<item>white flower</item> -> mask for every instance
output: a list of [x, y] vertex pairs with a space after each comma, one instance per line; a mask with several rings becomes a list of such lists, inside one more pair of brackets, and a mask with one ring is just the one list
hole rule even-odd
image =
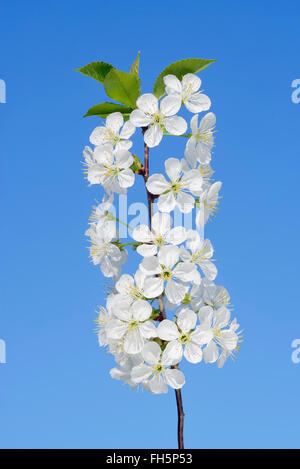
[[101, 271], [105, 277], [115, 277], [119, 275], [120, 265], [126, 261], [127, 251], [122, 252], [114, 243], [116, 240], [116, 229], [115, 222], [106, 222], [104, 227], [97, 225], [91, 225], [89, 229], [86, 231], [86, 235], [90, 237], [91, 245], [89, 248], [93, 264], [96, 265], [100, 264]]
[[164, 290], [164, 283], [166, 283], [165, 292], [168, 299], [171, 303], [178, 304], [182, 301], [188, 288], [188, 282], [192, 281], [194, 277], [196, 268], [193, 264], [184, 262], [178, 262], [180, 252], [178, 246], [163, 246], [160, 250], [157, 256], [145, 257], [140, 267], [145, 273], [147, 275], [154, 275], [158, 282], [155, 296], [159, 296]]
[[218, 309], [222, 306], [227, 306], [230, 302], [230, 296], [226, 288], [223, 287], [215, 284], [211, 282], [211, 283], [204, 286], [203, 293], [203, 300], [206, 306], [210, 306], [214, 309]]
[[211, 215], [214, 215], [218, 208], [219, 202], [219, 192], [221, 188], [222, 184], [221, 182], [215, 182], [199, 196], [199, 204], [200, 208], [197, 210], [196, 221], [196, 225], [198, 228], [207, 222]]
[[215, 265], [209, 260], [212, 256], [214, 251], [211, 242], [207, 239], [201, 242], [200, 236], [198, 232], [194, 230], [189, 230], [187, 233], [187, 239], [186, 244], [190, 252], [182, 246], [180, 248], [180, 255], [183, 261], [190, 262], [194, 264], [198, 264], [202, 270], [205, 276], [210, 280], [214, 280], [217, 274], [217, 269]]
[[112, 206], [114, 198], [114, 194], [113, 193], [109, 193], [109, 194], [104, 193], [103, 197], [102, 202], [97, 205], [98, 206], [93, 206], [93, 210], [91, 215], [89, 219], [90, 224], [99, 224], [103, 226], [107, 221], [111, 221], [115, 219], [112, 212], [108, 211]]
[[110, 371], [110, 376], [114, 379], [120, 380], [123, 381], [128, 384], [133, 388], [137, 386], [137, 384], [132, 381], [131, 376], [132, 369], [139, 364], [144, 361], [142, 356], [141, 354], [129, 355], [126, 354], [121, 363], [120, 366], [112, 368]]
[[[128, 150], [132, 147], [132, 142], [128, 139], [132, 136], [135, 131], [135, 126], [129, 121], [124, 124], [124, 120], [122, 114], [119, 112], [114, 112], [107, 116], [105, 126], [99, 126], [95, 128], [90, 137], [90, 142], [96, 146], [101, 145], [111, 144], [117, 150]], [[119, 129], [123, 126], [122, 130]]]
[[215, 141], [213, 136], [216, 119], [215, 115], [210, 112], [203, 117], [200, 122], [198, 127], [198, 114], [192, 117], [190, 125], [191, 125], [192, 135], [188, 141], [186, 147], [185, 156], [189, 159], [193, 158], [193, 157], [201, 163], [207, 165], [211, 160], [211, 150]]
[[204, 333], [198, 328], [196, 328], [197, 316], [193, 311], [185, 307], [185, 308], [181, 310], [176, 319], [176, 323], [167, 319], [163, 320], [159, 325], [157, 331], [158, 337], [163, 340], [169, 341], [171, 343], [175, 342], [180, 345], [181, 351], [187, 360], [192, 363], [199, 363], [202, 359], [202, 351], [201, 346], [206, 343], [205, 336], [205, 331]]
[[135, 300], [145, 298], [154, 298], [159, 295], [156, 294], [158, 286], [160, 285], [160, 279], [153, 277], [147, 277], [145, 273], [139, 269], [138, 269], [134, 276], [134, 278], [127, 274], [122, 275], [116, 284], [116, 289], [121, 296], [127, 300]]
[[138, 109], [131, 111], [130, 120], [135, 127], [150, 127], [145, 131], [144, 140], [148, 147], [154, 147], [159, 144], [165, 131], [166, 131], [174, 135], [182, 135], [187, 129], [187, 123], [183, 118], [175, 115], [179, 110], [181, 106], [181, 98], [174, 96], [169, 96], [164, 98], [160, 103], [160, 110], [159, 108], [157, 99], [153, 94], [147, 93], [149, 94], [144, 94], [138, 98], [136, 103]]
[[203, 354], [205, 363], [214, 363], [218, 359], [220, 350], [233, 351], [237, 346], [238, 340], [238, 336], [233, 329], [223, 329], [228, 326], [230, 318], [230, 311], [224, 306], [216, 310], [209, 306], [204, 306], [200, 308], [198, 315], [200, 322], [199, 329], [207, 334], [208, 343], [208, 344], [203, 350]]
[[211, 104], [209, 97], [201, 93], [201, 91], [198, 91], [201, 85], [201, 79], [192, 73], [187, 73], [189, 74], [184, 75], [181, 82], [175, 75], [166, 75], [163, 79], [166, 86], [165, 90], [168, 95], [175, 97], [179, 97], [182, 102], [191, 113], [196, 113], [208, 110], [210, 108]]
[[133, 163], [133, 158], [130, 152], [126, 150], [118, 150], [114, 151], [108, 146], [99, 146], [95, 148], [93, 155], [95, 163], [88, 168], [88, 179], [91, 184], [101, 184], [110, 191], [119, 192], [133, 185], [135, 177], [133, 171], [129, 168]]
[[113, 313], [116, 318], [111, 320], [106, 326], [106, 332], [109, 339], [124, 340], [123, 346], [126, 353], [131, 354], [140, 353], [144, 347], [145, 339], [151, 338], [157, 336], [156, 330], [154, 322], [149, 320], [152, 313], [152, 308], [148, 302], [140, 299], [132, 303], [129, 301], [117, 301], [113, 303]]
[[150, 176], [146, 184], [148, 191], [155, 195], [159, 195], [158, 202], [158, 207], [161, 212], [169, 212], [173, 210], [177, 205], [181, 212], [188, 213], [194, 208], [195, 200], [192, 195], [185, 193], [188, 191], [192, 192], [201, 190], [202, 182], [202, 178], [197, 170], [192, 170], [182, 173], [182, 162], [175, 158], [170, 158], [165, 161], [165, 170], [170, 180], [168, 182], [162, 174], [154, 174]]
[[137, 252], [141, 255], [145, 257], [156, 255], [157, 249], [167, 244], [178, 245], [185, 241], [186, 237], [185, 228], [178, 226], [171, 229], [173, 221], [170, 215], [166, 213], [157, 213], [153, 215], [151, 222], [151, 232], [147, 225], [140, 225], [135, 228], [132, 234], [133, 239], [144, 244], [142, 244], [137, 247]]
[[133, 382], [137, 383], [146, 382], [148, 390], [154, 394], [167, 393], [168, 391], [168, 385], [174, 389], [180, 389], [185, 383], [185, 379], [184, 375], [180, 370], [168, 368], [171, 366], [177, 364], [180, 360], [181, 351], [178, 343], [168, 344], [163, 353], [162, 352], [160, 346], [154, 342], [148, 342], [143, 349], [142, 354], [144, 359], [148, 364], [144, 363], [137, 366], [132, 369], [131, 378]]

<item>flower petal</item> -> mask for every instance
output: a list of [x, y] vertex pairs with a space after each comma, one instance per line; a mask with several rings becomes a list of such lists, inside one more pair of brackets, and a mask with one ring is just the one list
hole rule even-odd
[[152, 119], [151, 115], [147, 115], [142, 111], [140, 109], [136, 109], [132, 111], [130, 115], [130, 122], [136, 127], [145, 127], [149, 125]]
[[178, 339], [180, 335], [178, 328], [174, 322], [170, 320], [166, 319], [162, 321], [161, 321], [157, 329], [157, 333], [159, 338], [163, 340], [170, 341], [172, 341]]
[[146, 144], [149, 148], [152, 148], [158, 145], [162, 139], [163, 136], [163, 132], [159, 124], [152, 124], [146, 131], [144, 135], [144, 140]]
[[164, 119], [164, 124], [166, 129], [170, 134], [177, 135], [181, 135], [185, 133], [187, 129], [187, 124], [184, 118], [183, 118], [179, 116], [176, 116], [172, 117], [168, 117]]
[[165, 162], [165, 170], [167, 174], [171, 181], [176, 181], [179, 179], [182, 169], [182, 164], [180, 160], [176, 158], [168, 158]]
[[161, 100], [160, 105], [160, 109], [164, 116], [174, 116], [179, 110], [181, 106], [181, 96], [179, 95], [169, 95], [167, 96]]
[[189, 111], [193, 113], [197, 113], [202, 112], [208, 110], [211, 106], [211, 101], [209, 97], [201, 93], [196, 93], [189, 98], [184, 102], [186, 107]]
[[158, 212], [152, 216], [152, 229], [155, 234], [156, 237], [164, 236], [170, 229], [172, 225], [172, 218], [169, 214], [165, 213], [160, 213]]
[[184, 354], [185, 357], [189, 362], [193, 363], [197, 363], [201, 362], [203, 354], [201, 347], [199, 345], [195, 344], [192, 342], [188, 342], [185, 347]]
[[146, 301], [141, 299], [137, 299], [131, 306], [131, 312], [134, 320], [142, 322], [146, 320], [151, 316], [152, 312], [152, 308], [150, 304]]
[[145, 361], [152, 365], [154, 365], [158, 363], [160, 359], [161, 353], [161, 349], [159, 345], [155, 342], [147, 342], [144, 347], [142, 353], [142, 355]]
[[144, 340], [138, 328], [135, 329], [127, 333], [124, 340], [124, 351], [129, 354], [135, 354], [139, 353], [143, 350], [144, 344]]
[[169, 94], [181, 94], [182, 88], [182, 86], [180, 80], [174, 75], [173, 75], [170, 74], [163, 77], [163, 80], [166, 87], [166, 93]]
[[152, 94], [148, 93], [141, 95], [137, 100], [136, 104], [139, 109], [140, 109], [145, 113], [152, 114], [150, 115], [155, 114], [158, 110], [158, 101], [156, 97]]
[[154, 174], [149, 177], [149, 178], [146, 184], [147, 188], [152, 194], [157, 195], [161, 194], [162, 193], [169, 188], [169, 184], [167, 182], [165, 178], [162, 174]]
[[169, 386], [175, 389], [181, 389], [185, 383], [185, 377], [183, 373], [180, 370], [176, 369], [167, 369], [165, 373], [166, 381]]
[[124, 120], [122, 114], [119, 112], [114, 112], [107, 116], [106, 121], [106, 127], [114, 132], [118, 133], [120, 129], [124, 122]]
[[146, 277], [145, 281], [144, 282], [144, 296], [147, 298], [155, 298], [159, 296], [163, 292], [164, 288], [164, 283], [162, 279], [157, 277]]
[[175, 340], [168, 343], [162, 355], [161, 363], [164, 365], [175, 365], [179, 363], [181, 361], [183, 353], [182, 345], [179, 342]]

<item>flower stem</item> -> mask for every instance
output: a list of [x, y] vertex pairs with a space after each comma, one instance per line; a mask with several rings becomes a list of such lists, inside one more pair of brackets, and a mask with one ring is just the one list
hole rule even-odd
[[[176, 402], [177, 406], [178, 418], [178, 449], [184, 449], [183, 436], [184, 415], [182, 399], [181, 390], [179, 389], [175, 389]], [[145, 186], [149, 177], [149, 147], [144, 142], [144, 171], [143, 175], [145, 183]], [[148, 190], [146, 185], [146, 190], [148, 203], [149, 221], [149, 226], [151, 231], [152, 224], [152, 220], [153, 204], [154, 198], [152, 194]], [[161, 320], [166, 319], [166, 315], [163, 300], [163, 293], [158, 298], [158, 304], [160, 312]], [[144, 134], [148, 127], [145, 127], [141, 129]], [[178, 368], [178, 365], [176, 365], [171, 368]]]

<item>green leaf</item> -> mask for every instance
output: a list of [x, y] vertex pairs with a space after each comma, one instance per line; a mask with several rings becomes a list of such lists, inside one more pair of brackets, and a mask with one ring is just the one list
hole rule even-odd
[[128, 119], [129, 116], [133, 109], [133, 108], [114, 103], [105, 102], [96, 105], [90, 108], [84, 116], [85, 117], [89, 116], [93, 116], [95, 115], [100, 117], [105, 118], [110, 114], [114, 112], [120, 112], [122, 113], [125, 120]]
[[94, 79], [103, 84], [106, 76], [110, 71], [113, 67], [109, 64], [104, 62], [93, 62], [81, 68], [74, 70], [81, 73]]
[[154, 85], [154, 94], [159, 100], [165, 93], [165, 85], [163, 79], [163, 77], [169, 74], [172, 74], [178, 77], [177, 78], [181, 80], [184, 75], [188, 73], [197, 73], [204, 69], [216, 60], [209, 60], [203, 59], [191, 58], [175, 62], [171, 64], [162, 71], [158, 77]]
[[140, 94], [140, 85], [139, 80], [137, 76], [133, 74], [120, 71], [116, 69], [112, 68], [106, 76], [104, 82], [104, 87], [106, 92], [109, 97], [126, 105], [131, 107], [135, 107], [136, 101]]
[[132, 154], [134, 161], [130, 168], [135, 174], [141, 174], [141, 173], [143, 170], [143, 166], [140, 160], [137, 155], [133, 154]]
[[139, 76], [139, 64], [140, 54], [140, 50], [137, 55], [137, 57], [133, 63], [130, 69], [130, 73], [136, 75], [138, 78]]

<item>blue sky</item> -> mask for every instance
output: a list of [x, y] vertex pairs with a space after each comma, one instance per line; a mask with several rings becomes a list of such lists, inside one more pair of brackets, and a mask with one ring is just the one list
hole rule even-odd
[[[12, 1], [2, 6], [0, 78], [7, 83], [7, 104], [0, 104], [1, 132], [1, 291], [0, 336], [7, 344], [7, 364], [0, 364], [0, 446], [4, 448], [176, 448], [176, 411], [174, 394], [155, 396], [129, 391], [108, 376], [114, 361], [99, 348], [93, 330], [94, 309], [105, 299], [104, 280], [97, 268], [89, 264], [84, 233], [92, 204], [99, 195], [98, 188], [88, 188], [82, 177], [81, 152], [98, 120], [81, 117], [90, 106], [105, 100], [104, 87], [72, 70], [93, 61], [102, 59], [126, 71], [140, 49], [143, 92], [151, 91], [155, 78], [166, 65], [181, 58], [194, 57], [219, 59], [201, 74], [205, 91], [212, 98], [218, 131], [213, 166], [223, 185], [220, 212], [205, 232], [214, 245], [219, 273], [217, 282], [229, 289], [236, 314], [246, 333], [239, 358], [219, 370], [214, 366], [183, 364], [188, 379], [182, 393], [186, 415], [185, 440], [187, 448], [281, 448], [299, 447], [299, 405], [300, 365], [291, 361], [291, 342], [300, 335], [298, 292], [299, 238], [299, 142], [300, 106], [291, 102], [291, 82], [299, 77], [299, 1], [198, 2], [160, 1], [143, 2], [129, 1]], [[151, 153], [151, 171], [161, 171], [163, 159], [170, 156], [181, 157], [182, 146], [171, 138]], [[132, 202], [144, 199], [144, 189], [141, 184], [128, 198]], [[126, 272], [135, 267], [129, 262]]]

